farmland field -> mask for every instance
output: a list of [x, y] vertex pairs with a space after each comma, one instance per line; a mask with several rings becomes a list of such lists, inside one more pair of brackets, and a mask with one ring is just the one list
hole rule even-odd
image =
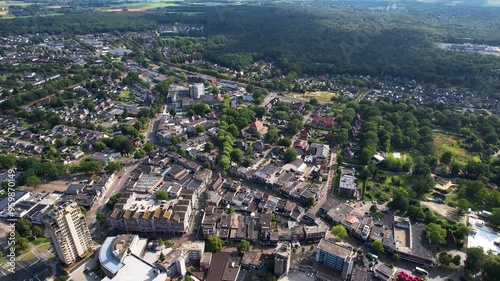
[[151, 9], [167, 7], [176, 6], [178, 1], [166, 0], [159, 0], [155, 1], [145, 1], [129, 2], [125, 2], [118, 4], [112, 6], [111, 8], [126, 8], [130, 10], [131, 11], [142, 11]]

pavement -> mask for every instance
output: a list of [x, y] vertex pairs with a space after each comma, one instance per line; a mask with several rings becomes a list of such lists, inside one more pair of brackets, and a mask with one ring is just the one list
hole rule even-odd
[[104, 193], [104, 194], [94, 205], [87, 213], [87, 221], [88, 225], [93, 225], [96, 220], [95, 214], [99, 211], [103, 211], [105, 207], [105, 203], [108, 201], [109, 197], [119, 192], [122, 188], [130, 176], [131, 172], [136, 169], [139, 164], [139, 162], [134, 159], [127, 162], [122, 170], [118, 172], [114, 179], [112, 185]]
[[332, 196], [330, 192], [333, 181], [335, 174], [335, 166], [337, 154], [333, 152], [332, 151], [330, 158], [330, 162], [328, 178], [326, 184], [326, 185], [321, 191], [318, 202], [308, 211], [312, 213], [317, 213], [327, 200], [328, 196]]
[[88, 268], [92, 268], [98, 261], [100, 247], [98, 248], [97, 248], [95, 253], [93, 257], [92, 257], [86, 262], [73, 271], [70, 275], [71, 279], [77, 281], [95, 281], [97, 280], [93, 278], [84, 273], [84, 271]]

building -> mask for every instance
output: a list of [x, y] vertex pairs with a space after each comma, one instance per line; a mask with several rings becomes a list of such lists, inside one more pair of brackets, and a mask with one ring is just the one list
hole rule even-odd
[[87, 224], [85, 215], [81, 212], [80, 208], [76, 203], [70, 201], [51, 210], [44, 220], [47, 231], [52, 240], [54, 247], [59, 258], [65, 265], [70, 265], [79, 260], [89, 255], [94, 251], [92, 238]]
[[264, 128], [264, 124], [259, 120], [257, 120], [255, 121], [249, 125], [248, 131], [251, 132], [255, 133], [259, 132]]
[[187, 241], [171, 251], [166, 255], [164, 260], [160, 263], [158, 265], [163, 272], [164, 270], [169, 278], [179, 276], [184, 276], [187, 272], [187, 270], [191, 264], [201, 261], [204, 254], [205, 242], [201, 241], [191, 242], [193, 241]]
[[214, 253], [212, 259], [212, 263], [210, 267], [207, 275], [205, 279], [207, 281], [233, 281], [237, 280], [240, 270], [240, 256], [233, 256], [229, 253], [220, 252], [218, 253]]
[[204, 84], [202, 83], [196, 83], [190, 86], [190, 94], [191, 98], [196, 99], [200, 99], [204, 94]]
[[[409, 218], [394, 216], [394, 221], [393, 226], [395, 252], [399, 255], [402, 260], [405, 260], [419, 264], [431, 266], [434, 264], [434, 256], [426, 239], [421, 239], [425, 233], [425, 225], [420, 223], [412, 224]], [[393, 251], [392, 247], [387, 246], [383, 239], [384, 248], [386, 248], [388, 252]]]
[[343, 168], [342, 171], [339, 184], [339, 188], [338, 192], [340, 196], [348, 197], [350, 198], [355, 197], [357, 187], [355, 181], [355, 170], [353, 169], [349, 169]]
[[135, 193], [131, 193], [127, 192], [122, 194], [115, 205], [113, 210], [107, 219], [109, 228], [129, 232], [136, 232], [166, 234], [181, 235], [186, 233], [190, 224], [193, 204], [192, 200], [188, 199], [171, 200], [167, 201], [161, 200], [156, 200], [147, 196], [139, 196]]
[[322, 144], [313, 143], [309, 146], [310, 154], [311, 162], [312, 162], [318, 165], [327, 165], [330, 157], [330, 148], [328, 145]]
[[284, 274], [288, 274], [290, 267], [291, 254], [292, 248], [290, 243], [288, 242], [282, 242], [277, 244], [274, 263], [274, 274], [278, 276], [280, 276]]
[[212, 255], [214, 255], [210, 252], [204, 252], [200, 261], [200, 269], [208, 270], [210, 267], [212, 259]]
[[166, 280], [168, 276], [157, 267], [140, 258], [141, 253], [144, 251], [147, 239], [140, 238], [136, 235], [125, 234], [106, 238], [99, 251], [99, 261], [101, 268], [107, 277], [102, 280], [109, 281], [137, 280], [154, 281]]
[[351, 273], [353, 265], [352, 257], [352, 251], [332, 241], [323, 239], [320, 242], [317, 247], [316, 257], [316, 261], [321, 264], [325, 265], [332, 268], [341, 273], [341, 279], [346, 280]]

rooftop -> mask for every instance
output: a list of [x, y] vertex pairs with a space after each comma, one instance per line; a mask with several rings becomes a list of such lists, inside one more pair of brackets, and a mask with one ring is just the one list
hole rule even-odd
[[322, 239], [318, 245], [317, 248], [318, 250], [322, 250], [329, 253], [333, 254], [339, 257], [345, 258], [351, 256], [352, 251], [351, 250], [333, 242], [333, 241]]

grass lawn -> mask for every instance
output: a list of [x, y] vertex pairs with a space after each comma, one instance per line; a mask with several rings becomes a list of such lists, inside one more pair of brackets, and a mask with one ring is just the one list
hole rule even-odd
[[27, 261], [35, 258], [35, 255], [32, 253], [30, 252], [26, 254], [18, 259], [18, 261]]
[[305, 98], [316, 98], [318, 101], [323, 102], [330, 102], [332, 97], [339, 95], [338, 94], [338, 93], [323, 91], [319, 91], [317, 92], [306, 92], [304, 95]]
[[450, 194], [446, 196], [445, 199], [445, 204], [449, 205], [450, 202], [457, 201], [458, 197], [458, 195], [456, 194]]
[[126, 91], [122, 91], [118, 96], [118, 99], [121, 101], [128, 102], [132, 102], [134, 101], [134, 97], [131, 91], [129, 90], [124, 90]]
[[40, 237], [36, 239], [31, 242], [34, 246], [37, 246], [47, 242], [48, 240], [48, 238], [44, 237]]
[[464, 163], [468, 162], [470, 160], [480, 161], [479, 157], [473, 156], [470, 152], [458, 146], [458, 141], [456, 136], [449, 135], [442, 133], [434, 133], [434, 141], [438, 158], [439, 158], [446, 152], [452, 153], [457, 161]]
[[37, 247], [36, 250], [40, 253], [44, 252], [45, 251], [51, 247], [51, 243], [46, 243], [44, 244], [43, 244]]

